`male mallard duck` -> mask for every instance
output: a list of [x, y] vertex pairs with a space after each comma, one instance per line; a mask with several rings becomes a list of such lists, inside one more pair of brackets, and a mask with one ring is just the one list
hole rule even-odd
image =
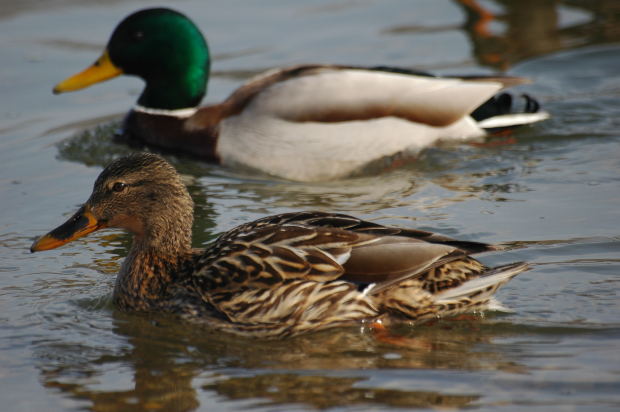
[[526, 82], [522, 77], [499, 77], [439, 78], [417, 72], [384, 67], [370, 68], [328, 65], [309, 65], [289, 67], [266, 72], [248, 81], [221, 104], [198, 107], [205, 93], [210, 67], [210, 57], [207, 43], [197, 27], [185, 16], [171, 9], [158, 8], [139, 11], [129, 16], [116, 27], [102, 56], [90, 67], [58, 84], [54, 89], [55, 93], [73, 91], [122, 74], [138, 76], [146, 82], [146, 87], [124, 121], [124, 135], [164, 149], [173, 149], [226, 165], [246, 168], [292, 180], [315, 181], [345, 177], [358, 171], [371, 162], [401, 154], [413, 155], [440, 139], [465, 139], [483, 136], [486, 128], [504, 127], [538, 121], [548, 117], [548, 113], [538, 112], [538, 103], [526, 96], [524, 113], [510, 115], [513, 98], [507, 94], [494, 95], [505, 87]]
[[223, 234], [204, 250], [191, 249], [193, 202], [175, 169], [159, 155], [141, 153], [113, 161], [97, 178], [90, 198], [68, 221], [33, 243], [31, 252], [52, 249], [102, 228], [114, 227], [126, 229], [133, 234], [133, 242], [117, 278], [113, 299], [120, 310], [170, 312], [218, 328], [234, 332], [269, 337], [281, 337], [348, 324], [356, 321], [401, 319], [422, 320], [497, 306], [492, 296], [498, 288], [527, 267], [523, 262], [489, 269], [467, 254], [495, 250], [493, 246], [481, 243], [456, 240], [425, 231], [387, 227], [345, 215], [316, 212], [287, 213], [268, 217], [243, 225]]

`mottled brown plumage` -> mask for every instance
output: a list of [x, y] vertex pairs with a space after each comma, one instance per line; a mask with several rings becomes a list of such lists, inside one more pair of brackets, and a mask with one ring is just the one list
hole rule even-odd
[[491, 270], [467, 255], [496, 249], [483, 243], [460, 241], [425, 231], [387, 227], [346, 215], [317, 212], [287, 213], [268, 217], [245, 224], [223, 234], [204, 250], [191, 249], [191, 230], [193, 222], [193, 202], [175, 169], [157, 154], [135, 154], [113, 162], [99, 176], [89, 199], [69, 221], [38, 240], [32, 246], [33, 251], [52, 249], [100, 228], [120, 227], [130, 231], [134, 237], [130, 251], [120, 270], [114, 291], [114, 301], [121, 310], [168, 312], [220, 329], [266, 337], [282, 337], [367, 320], [409, 319], [422, 320], [488, 307], [496, 289], [528, 267], [520, 262]]

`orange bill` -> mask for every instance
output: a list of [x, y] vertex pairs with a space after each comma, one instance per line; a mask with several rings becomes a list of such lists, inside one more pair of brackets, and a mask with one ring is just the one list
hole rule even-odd
[[31, 247], [31, 252], [41, 251], [54, 249], [99, 229], [106, 227], [104, 223], [98, 221], [91, 212], [82, 207], [66, 222], [52, 231], [36, 240]]
[[89, 67], [83, 71], [68, 78], [56, 85], [53, 90], [53, 93], [56, 94], [78, 90], [89, 86], [93, 84], [101, 82], [117, 76], [123, 73], [121, 69], [114, 65], [110, 59], [108, 51], [106, 49], [103, 54]]

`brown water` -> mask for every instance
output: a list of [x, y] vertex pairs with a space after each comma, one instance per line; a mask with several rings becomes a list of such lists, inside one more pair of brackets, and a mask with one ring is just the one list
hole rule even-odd
[[511, 243], [509, 251], [481, 256], [490, 266], [525, 259], [535, 265], [501, 290], [498, 297], [515, 312], [507, 315], [491, 314], [471, 320], [447, 320], [395, 331], [410, 339], [404, 345], [385, 344], [359, 328], [341, 329], [275, 343], [244, 339], [185, 325], [171, 318], [118, 313], [109, 303], [109, 293], [129, 240], [123, 232], [106, 231], [52, 252], [31, 255], [28, 249], [34, 237], [51, 229], [85, 200], [103, 163], [131, 149], [109, 142], [115, 123], [134, 101], [142, 86], [137, 79], [119, 79], [73, 94], [51, 96], [52, 85], [94, 60], [118, 20], [136, 9], [152, 5], [150, 1], [57, 1], [2, 2], [0, 9], [0, 409], [10, 411], [49, 410], [311, 410], [379, 410], [403, 408], [502, 410], [618, 410], [620, 403], [620, 4], [616, 1], [463, 1], [469, 8], [455, 1], [209, 1], [174, 1], [167, 4], [191, 15], [207, 35], [215, 58], [207, 101], [219, 101], [251, 74], [266, 68], [305, 62], [400, 65], [457, 74], [502, 71], [536, 79], [522, 90], [536, 95], [555, 117], [543, 124], [520, 130], [512, 140], [500, 139], [487, 146], [458, 145], [429, 149], [415, 164], [375, 176], [321, 184], [295, 184], [259, 178], [181, 158], [169, 157], [182, 172], [195, 177], [189, 187], [197, 203], [195, 246], [204, 245], [221, 231], [266, 214], [306, 209], [347, 212], [379, 222], [428, 229], [464, 239]]

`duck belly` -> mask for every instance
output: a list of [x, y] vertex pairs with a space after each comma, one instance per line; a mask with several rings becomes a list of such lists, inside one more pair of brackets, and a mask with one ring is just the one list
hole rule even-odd
[[224, 120], [221, 125], [217, 151], [224, 165], [249, 169], [289, 180], [311, 182], [344, 178], [360, 172], [367, 165], [396, 155], [415, 156], [423, 149], [431, 146], [442, 140], [462, 141], [484, 137], [485, 133], [470, 116], [466, 116], [447, 126], [435, 127], [394, 117], [386, 117], [369, 120], [338, 122], [295, 122], [269, 116], [243, 114]]

